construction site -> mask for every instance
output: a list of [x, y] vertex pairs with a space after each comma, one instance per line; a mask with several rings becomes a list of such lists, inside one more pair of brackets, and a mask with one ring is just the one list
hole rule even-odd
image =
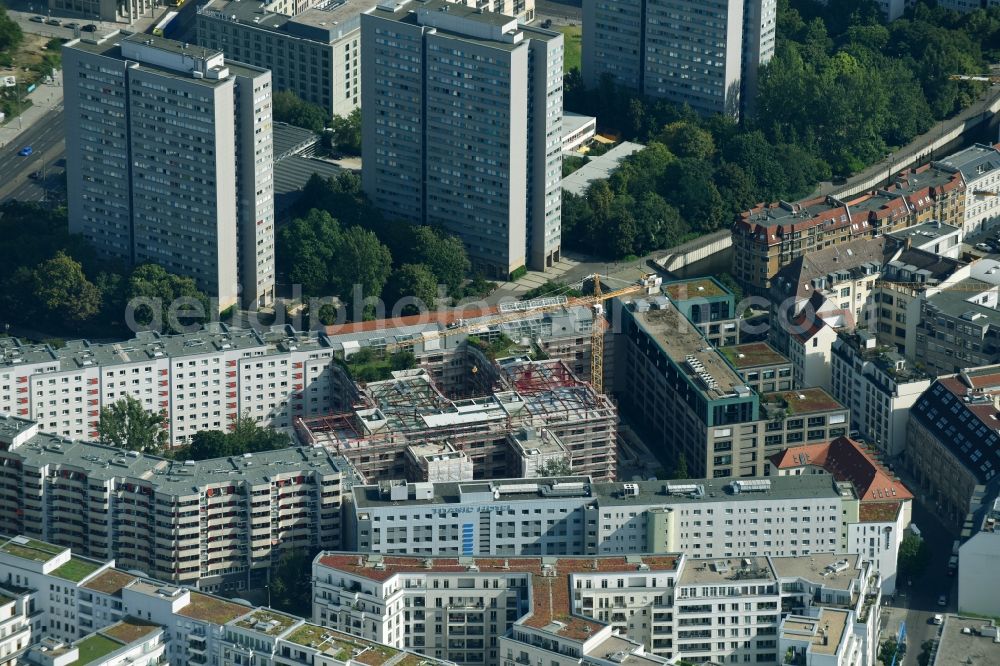
[[525, 469], [537, 469], [560, 453], [573, 475], [590, 475], [596, 480], [615, 480], [617, 411], [610, 400], [574, 374], [564, 361], [509, 358], [474, 366], [476, 397], [448, 398], [425, 368], [392, 372], [392, 379], [356, 385], [356, 400], [351, 408], [341, 413], [296, 419], [296, 433], [304, 445], [322, 446], [348, 459], [366, 483], [405, 478], [412, 481], [456, 481], [521, 476]]

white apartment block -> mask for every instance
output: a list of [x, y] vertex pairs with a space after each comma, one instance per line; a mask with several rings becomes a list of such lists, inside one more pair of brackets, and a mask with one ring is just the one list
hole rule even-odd
[[517, 18], [440, 0], [413, 0], [377, 6], [361, 15], [363, 138], [363, 183], [366, 193], [387, 216], [420, 224], [439, 225], [462, 240], [475, 268], [504, 279], [522, 265], [541, 271], [559, 261], [561, 212], [561, 144], [563, 39], [561, 33], [518, 25]]
[[33, 619], [30, 605], [30, 594], [20, 589], [9, 589], [0, 582], [0, 666], [13, 666], [27, 650], [31, 643], [32, 629], [31, 624]]
[[788, 357], [793, 363], [793, 385], [799, 388], [818, 387], [830, 392], [832, 388], [831, 373], [831, 363], [832, 347], [837, 338], [836, 329], [819, 316], [807, 312], [789, 324], [792, 329], [788, 337]]
[[292, 448], [235, 457], [198, 461], [173, 461], [101, 445], [40, 434], [36, 423], [0, 416], [0, 520], [5, 532], [23, 534], [33, 539], [47, 541], [102, 560], [115, 559], [122, 566], [177, 583], [209, 590], [252, 588], [262, 584], [273, 561], [289, 550], [315, 548], [341, 542], [341, 469], [349, 466], [322, 449]]
[[[103, 562], [79, 557], [68, 549], [23, 537], [0, 538], [0, 590], [17, 588], [24, 607], [32, 606], [30, 617], [29, 651], [18, 662], [49, 666], [66, 666], [76, 661], [65, 656], [74, 650], [96, 660], [77, 662], [79, 666], [116, 666], [167, 663], [177, 666], [245, 666], [251, 663], [261, 666], [417, 666], [446, 666], [436, 660], [360, 639], [306, 622], [298, 617], [150, 579], [116, 568], [114, 561]], [[6, 602], [0, 596], [0, 626], [5, 626]]]
[[[910, 515], [908, 502], [900, 509], [904, 496], [892, 504], [896, 511], [866, 506], [848, 480], [842, 481], [827, 474], [789, 474], [779, 468], [771, 478], [595, 483], [587, 476], [533, 479], [512, 479], [455, 483], [353, 486], [351, 502], [346, 502], [344, 543], [355, 550], [383, 555], [508, 557], [513, 556], [613, 555], [672, 552], [684, 552], [691, 560], [755, 556], [791, 557], [842, 552], [857, 554], [875, 562], [883, 584], [894, 585], [898, 548]], [[900, 524], [887, 544], [870, 542], [872, 524], [884, 529], [884, 523]]]
[[0, 412], [39, 422], [40, 431], [73, 438], [96, 439], [100, 410], [128, 395], [140, 401], [147, 410], [166, 413], [170, 446], [182, 445], [200, 430], [225, 430], [238, 415], [248, 415], [264, 425], [289, 430], [295, 417], [328, 412], [337, 368], [330, 364], [335, 351], [323, 336], [303, 334], [281, 327], [262, 333], [215, 324], [195, 333], [165, 336], [150, 332], [138, 334], [134, 339], [116, 343], [92, 344], [86, 341], [71, 341], [59, 350], [46, 345], [23, 345], [11, 338], [0, 342]]
[[[976, 144], [935, 163], [942, 169], [960, 172], [966, 184], [965, 216], [963, 228], [965, 236], [996, 226], [1000, 219], [1000, 150], [991, 145]], [[951, 3], [946, 1], [940, 4], [948, 7]]]
[[345, 0], [329, 3], [292, 15], [265, 11], [258, 3], [235, 0], [213, 0], [198, 9], [196, 21], [197, 43], [202, 46], [222, 51], [232, 60], [270, 70], [275, 91], [292, 91], [302, 100], [321, 106], [331, 115], [346, 116], [360, 106], [360, 14], [374, 5], [374, 0]]
[[110, 36], [78, 38], [63, 46], [66, 112], [78, 120], [67, 127], [69, 231], [84, 235], [101, 255], [130, 264], [156, 263], [171, 272], [193, 278], [204, 292], [218, 300], [219, 311], [238, 303], [246, 306], [270, 304], [274, 296], [274, 240], [270, 72], [224, 60], [224, 53], [143, 34], [128, 36], [113, 32]]
[[600, 649], [612, 635], [622, 642], [622, 656], [650, 654], [672, 660], [779, 664], [778, 635], [782, 614], [791, 610], [806, 613], [815, 606], [850, 609], [870, 631], [865, 664], [873, 664], [880, 595], [878, 577], [859, 557], [829, 554], [790, 558], [759, 557], [695, 560], [682, 555], [625, 555], [581, 557], [430, 558], [323, 552], [313, 562], [313, 621], [337, 630], [466, 665], [503, 666], [537, 663], [536, 656], [576, 663], [597, 657], [616, 662], [613, 652]]
[[681, 0], [657, 3], [640, 0], [585, 0], [583, 7], [583, 77], [588, 88], [596, 88], [604, 76], [610, 75], [616, 84], [649, 96], [689, 105], [698, 112], [706, 114], [721, 113], [737, 117], [756, 94], [759, 69], [773, 57], [775, 40], [776, 3], [772, 0], [721, 0], [709, 3]]
[[34, 666], [152, 666], [166, 662], [165, 652], [164, 629], [158, 625], [131, 618], [127, 618], [71, 643], [44, 638], [31, 648], [22, 662]]
[[878, 349], [875, 337], [866, 331], [859, 331], [855, 334], [841, 333], [833, 344], [831, 359], [832, 392], [836, 399], [851, 409], [852, 425], [865, 439], [874, 443], [878, 449], [891, 458], [903, 453], [906, 443], [906, 430], [910, 409], [923, 392], [929, 388], [932, 378], [916, 368], [897, 352]]

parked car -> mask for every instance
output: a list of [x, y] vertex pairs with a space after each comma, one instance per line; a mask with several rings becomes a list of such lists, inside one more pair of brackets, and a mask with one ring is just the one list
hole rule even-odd
[[79, 24], [75, 22], [72, 22], [67, 24], [63, 27], [74, 30], [78, 28]]
[[29, 178], [33, 180], [37, 180], [41, 179], [41, 172], [36, 170], [37, 171], [34, 171], [29, 174]]
[[974, 247], [979, 250], [986, 252], [990, 251], [990, 246], [989, 246], [984, 243], [980, 242], [981, 243], [977, 243]]
[[60, 26], [62, 23], [61, 19], [55, 18], [49, 18], [44, 22], [48, 25], [56, 26]]
[[546, 19], [541, 25], [542, 29], [547, 29], [551, 27], [552, 23], [551, 19]]
[[941, 594], [938, 598], [937, 603], [938, 606], [946, 606], [947, 604], [947, 599], [946, 595]]
[[94, 24], [87, 24], [83, 26], [82, 26], [81, 30], [85, 32], [94, 32], [97, 30], [97, 26]]
[[34, 16], [29, 19], [32, 22], [40, 23], [44, 23], [46, 19], [42, 16]]
[[932, 619], [932, 624], [937, 625], [942, 625], [943, 623], [944, 618], [942, 614], [935, 614]]
[[25, 157], [32, 155], [33, 151], [33, 147], [29, 145], [22, 148], [18, 151], [18, 155]]

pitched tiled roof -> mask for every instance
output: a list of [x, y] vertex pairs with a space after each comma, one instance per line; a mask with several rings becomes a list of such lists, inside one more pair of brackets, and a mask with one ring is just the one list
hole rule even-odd
[[780, 469], [786, 469], [807, 466], [819, 466], [832, 474], [837, 481], [847, 481], [852, 483], [862, 503], [869, 502], [910, 500], [913, 496], [906, 487], [889, 473], [855, 441], [846, 437], [840, 437], [828, 443], [792, 447], [771, 457], [771, 462]]

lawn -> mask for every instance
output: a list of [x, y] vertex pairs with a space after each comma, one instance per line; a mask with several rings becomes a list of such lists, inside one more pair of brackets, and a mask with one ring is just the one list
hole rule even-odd
[[69, 561], [52, 571], [52, 575], [74, 582], [78, 582], [99, 568], [98, 564], [81, 560], [73, 557]]
[[568, 25], [564, 26], [555, 26], [558, 31], [563, 33], [564, 37], [564, 71], [567, 72], [575, 68], [581, 70], [582, 38], [582, 27], [579, 25]]
[[70, 666], [83, 666], [99, 659], [123, 647], [123, 644], [99, 634], [94, 634], [77, 643], [79, 658]]

